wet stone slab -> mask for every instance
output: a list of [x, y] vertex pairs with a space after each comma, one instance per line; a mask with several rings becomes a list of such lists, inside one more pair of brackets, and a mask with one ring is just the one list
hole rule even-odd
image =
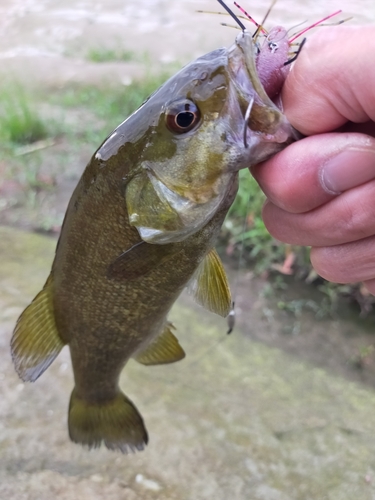
[[0, 227], [0, 499], [29, 500], [164, 499], [188, 500], [215, 499], [290, 500], [319, 499], [340, 500], [357, 498], [363, 500], [375, 498], [375, 395], [370, 391], [301, 362], [279, 351], [254, 342], [239, 331], [218, 344], [225, 334], [223, 321], [183, 300], [173, 310], [172, 319], [176, 325], [179, 339], [187, 352], [187, 358], [182, 362], [165, 367], [144, 367], [130, 361], [122, 376], [121, 385], [143, 414], [150, 434], [150, 443], [145, 451], [136, 455], [124, 456], [103, 449], [88, 451], [69, 442], [66, 425], [66, 413], [73, 382], [68, 349], [64, 350], [44, 375], [34, 384], [23, 384], [13, 370], [8, 345], [17, 315], [44, 283], [53, 257], [55, 240]]

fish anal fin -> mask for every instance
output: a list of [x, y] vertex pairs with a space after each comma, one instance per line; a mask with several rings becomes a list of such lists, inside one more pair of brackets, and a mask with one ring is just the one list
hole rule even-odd
[[70, 402], [68, 420], [69, 434], [70, 438], [73, 442], [81, 444], [90, 448], [98, 448], [103, 442], [108, 449], [112, 450], [119, 451], [125, 454], [139, 450], [143, 450], [148, 441], [148, 435], [142, 418], [135, 406], [121, 391], [118, 391], [114, 398], [104, 402], [88, 402], [78, 397], [76, 390], [73, 390]]
[[61, 350], [64, 344], [60, 337], [55, 323], [52, 294], [52, 279], [50, 275], [43, 289], [23, 312], [19, 318], [15, 327], [11, 341], [11, 352], [15, 368], [18, 374], [23, 381], [34, 381], [44, 372], [57, 356]]
[[192, 280], [189, 285], [189, 291], [197, 302], [205, 308], [225, 318], [230, 312], [232, 302], [231, 297], [228, 280], [222, 263], [215, 249], [212, 249], [206, 256], [199, 266]]
[[174, 327], [171, 322], [167, 322], [164, 331], [149, 344], [145, 349], [134, 356], [134, 359], [138, 362], [144, 365], [153, 365], [166, 364], [176, 362], [184, 358], [186, 354], [180, 345], [178, 340], [171, 331]]

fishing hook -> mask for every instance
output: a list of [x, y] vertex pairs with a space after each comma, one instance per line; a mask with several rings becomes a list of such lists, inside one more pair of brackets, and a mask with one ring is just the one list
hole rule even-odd
[[253, 104], [254, 104], [254, 97], [252, 97], [247, 108], [244, 119], [243, 137], [244, 147], [246, 148], [248, 147], [247, 138], [247, 129], [250, 116]]

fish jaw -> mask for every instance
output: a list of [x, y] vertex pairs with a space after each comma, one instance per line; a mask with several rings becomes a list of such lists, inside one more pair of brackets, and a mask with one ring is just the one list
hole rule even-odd
[[[267, 159], [294, 141], [298, 139], [298, 133], [290, 124], [280, 108], [273, 102], [267, 93], [258, 73], [256, 54], [258, 50], [249, 32], [243, 31], [237, 37], [235, 43], [228, 51], [228, 66], [232, 80], [236, 88], [237, 96], [245, 119], [246, 111], [250, 108], [246, 129], [242, 128], [244, 132], [241, 137], [248, 152], [248, 160], [247, 167], [254, 165]], [[269, 69], [268, 75], [263, 74], [263, 83], [266, 83], [265, 76], [273, 80], [275, 72], [280, 72], [279, 62]], [[265, 52], [264, 48], [260, 53], [261, 58]], [[283, 78], [278, 78], [279, 82], [283, 83]], [[240, 168], [244, 167], [239, 163]], [[263, 59], [259, 59], [262, 64]]]

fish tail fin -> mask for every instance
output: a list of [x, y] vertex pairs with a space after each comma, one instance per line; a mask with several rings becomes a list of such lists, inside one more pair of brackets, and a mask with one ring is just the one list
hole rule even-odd
[[142, 450], [148, 442], [148, 437], [147, 432], [140, 414], [132, 402], [119, 390], [115, 397], [109, 401], [97, 403], [91, 403], [79, 398], [75, 389], [74, 389], [71, 396], [68, 419], [69, 435], [72, 441], [89, 447], [90, 449], [100, 447], [102, 441], [108, 449], [121, 451], [123, 453], [135, 452], [137, 450]]
[[34, 382], [49, 366], [58, 355], [65, 343], [60, 337], [56, 326], [54, 314], [52, 292], [52, 277], [50, 275], [43, 289], [23, 312], [19, 318], [15, 327], [11, 341], [11, 352], [14, 365], [17, 372], [22, 380]]

